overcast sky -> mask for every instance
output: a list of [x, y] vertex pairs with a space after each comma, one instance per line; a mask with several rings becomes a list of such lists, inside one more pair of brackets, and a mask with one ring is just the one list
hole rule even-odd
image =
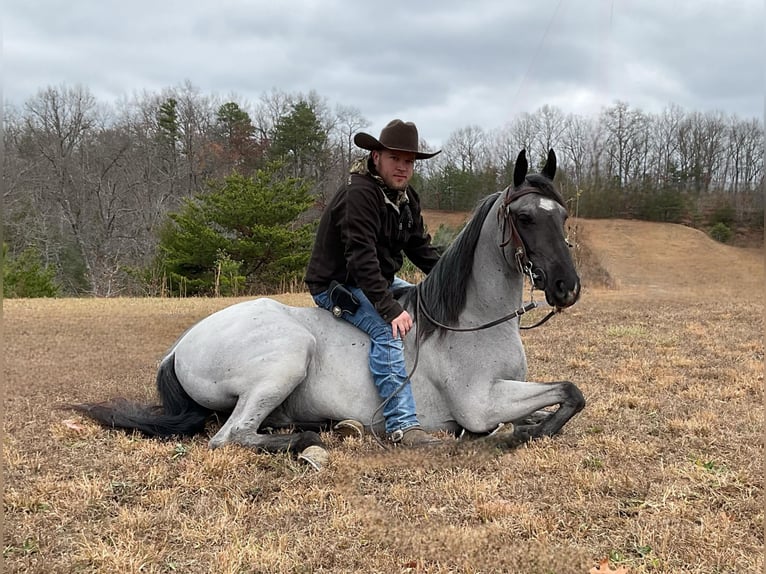
[[764, 0], [420, 0], [373, 2], [358, 0], [130, 0], [5, 0], [2, 11], [3, 41], [3, 97], [12, 104], [20, 104], [46, 86], [85, 85], [99, 101], [110, 102], [145, 91], [158, 92], [188, 80], [203, 93], [253, 103], [272, 89], [290, 93], [315, 91], [331, 105], [355, 106], [371, 124], [368, 131], [375, 135], [394, 116], [417, 122], [422, 138], [438, 146], [456, 129], [474, 124], [486, 130], [502, 127], [521, 112], [533, 112], [545, 103], [569, 112], [590, 116], [619, 99], [646, 112], [660, 112], [671, 102], [689, 111], [719, 110], [746, 118], [763, 118], [766, 22]]

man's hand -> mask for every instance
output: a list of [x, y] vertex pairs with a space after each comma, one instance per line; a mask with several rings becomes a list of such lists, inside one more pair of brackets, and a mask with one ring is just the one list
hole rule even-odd
[[396, 338], [402, 337], [402, 340], [412, 327], [413, 325], [413, 320], [407, 311], [404, 311], [391, 322], [393, 337]]

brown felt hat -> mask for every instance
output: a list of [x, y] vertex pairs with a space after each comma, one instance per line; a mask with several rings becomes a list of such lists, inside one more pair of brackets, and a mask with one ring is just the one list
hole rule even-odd
[[434, 152], [427, 152], [419, 150], [419, 138], [417, 128], [413, 122], [404, 122], [398, 119], [394, 119], [385, 126], [381, 131], [379, 139], [374, 138], [372, 135], [362, 132], [357, 133], [354, 138], [354, 143], [361, 148], [372, 151], [378, 151], [384, 149], [416, 153], [416, 159], [428, 159], [438, 154], [441, 150]]

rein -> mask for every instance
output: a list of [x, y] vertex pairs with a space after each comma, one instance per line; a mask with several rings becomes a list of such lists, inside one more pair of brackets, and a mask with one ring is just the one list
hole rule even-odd
[[[452, 332], [473, 332], [490, 328], [520, 316], [543, 305], [537, 302], [532, 301], [520, 307], [511, 313], [500, 318], [475, 327], [453, 327], [442, 323], [433, 318], [424, 305], [420, 284], [416, 288], [416, 308], [415, 319], [416, 323], [421, 314], [429, 321], [438, 327]], [[413, 365], [407, 376], [388, 398], [383, 401], [374, 412], [370, 421], [370, 426], [372, 434], [377, 443], [384, 449], [390, 448], [377, 434], [374, 428], [374, 422], [377, 415], [394, 396], [408, 383], [418, 367], [422, 329], [417, 329], [415, 336], [415, 356]], [[558, 308], [553, 308], [548, 314], [535, 324], [528, 326], [519, 326], [520, 329], [532, 329], [542, 325], [558, 312]]]
[[[420, 284], [416, 288], [417, 301], [416, 304], [416, 317], [421, 314], [430, 322], [440, 328], [455, 332], [473, 332], [490, 328], [520, 316], [543, 305], [540, 303], [532, 301], [520, 307], [511, 313], [500, 318], [475, 327], [455, 327], [443, 324], [432, 317], [425, 306], [422, 298]], [[520, 326], [519, 329], [533, 329], [547, 322], [559, 310], [555, 307], [542, 319], [536, 323], [530, 326]]]

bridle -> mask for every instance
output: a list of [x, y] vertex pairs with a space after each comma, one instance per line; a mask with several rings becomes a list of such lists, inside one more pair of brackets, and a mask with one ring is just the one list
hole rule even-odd
[[500, 247], [502, 248], [504, 257], [508, 263], [505, 248], [510, 244], [513, 249], [515, 262], [519, 272], [533, 279], [533, 266], [528, 257], [525, 244], [515, 224], [510, 207], [511, 203], [523, 196], [531, 194], [537, 194], [553, 200], [567, 210], [563, 199], [553, 188], [547, 189], [540, 188], [529, 185], [521, 185], [515, 188], [509, 186], [504, 190], [505, 196], [497, 215], [498, 221], [502, 221], [502, 230]]
[[[521, 185], [515, 188], [509, 186], [502, 192], [505, 196], [497, 214], [498, 221], [502, 223], [502, 227], [500, 248], [507, 263], [511, 265], [506, 254], [506, 247], [510, 245], [513, 250], [515, 264], [521, 274], [529, 278], [531, 283], [530, 302], [523, 305], [514, 311], [500, 318], [475, 327], [457, 327], [444, 324], [433, 318], [424, 302], [420, 283], [416, 288], [416, 320], [421, 314], [434, 325], [445, 330], [456, 332], [472, 332], [490, 328], [518, 317], [542, 305], [534, 301], [532, 294], [535, 289], [535, 284], [542, 270], [536, 270], [527, 254], [527, 248], [516, 226], [510, 207], [511, 203], [523, 196], [531, 194], [536, 194], [552, 199], [566, 209], [563, 199], [552, 187], [548, 190], [530, 185]], [[554, 307], [544, 318], [530, 326], [519, 326], [520, 329], [529, 330], [540, 326], [545, 323], [561, 309]]]

